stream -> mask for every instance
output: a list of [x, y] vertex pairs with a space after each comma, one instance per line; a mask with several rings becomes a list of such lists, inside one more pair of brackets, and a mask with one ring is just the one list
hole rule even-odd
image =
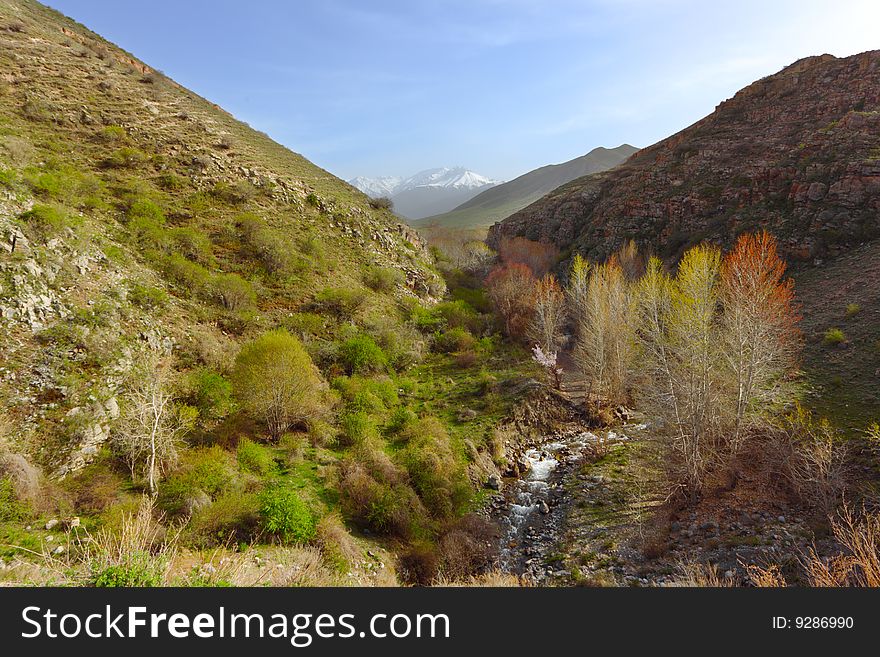
[[564, 530], [570, 493], [565, 489], [564, 482], [578, 471], [583, 458], [601, 441], [615, 442], [628, 439], [625, 435], [609, 430], [604, 430], [597, 433], [590, 431], [574, 431], [561, 435], [551, 436], [524, 451], [520, 460], [528, 465], [526, 474], [520, 478], [505, 478], [502, 496], [497, 499], [493, 514], [501, 528], [498, 566], [502, 571], [519, 575], [538, 583], [553, 577], [563, 576], [564, 572], [555, 572], [553, 566], [547, 564], [547, 557], [551, 555]]

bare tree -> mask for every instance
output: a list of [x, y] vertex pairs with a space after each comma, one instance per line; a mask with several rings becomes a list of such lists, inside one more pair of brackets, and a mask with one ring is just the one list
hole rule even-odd
[[565, 297], [555, 277], [551, 274], [547, 274], [535, 285], [534, 300], [534, 311], [531, 324], [529, 328], [529, 338], [540, 346], [545, 354], [557, 351], [562, 333], [562, 329], [565, 319]]
[[593, 267], [584, 292], [576, 292], [582, 296], [578, 299], [579, 315], [576, 319], [578, 326], [578, 336], [574, 353], [575, 359], [580, 369], [590, 380], [591, 390], [595, 391], [599, 398], [613, 404], [624, 401], [633, 352], [634, 330], [634, 317], [629, 286], [615, 256], [606, 263]]
[[637, 288], [637, 302], [639, 314], [639, 340], [644, 370], [640, 389], [645, 405], [657, 416], [671, 452], [670, 463], [679, 473], [690, 494], [696, 495], [701, 489], [705, 472], [711, 463], [721, 427], [720, 406], [721, 392], [720, 352], [717, 329], [719, 251], [714, 247], [698, 246], [688, 251], [680, 264], [675, 279], [669, 279], [658, 259], [652, 258]]
[[168, 361], [151, 352], [134, 368], [123, 397], [122, 412], [115, 429], [114, 445], [129, 466], [133, 477], [140, 475], [146, 479], [152, 495], [158, 491], [158, 481], [177, 461], [179, 443], [183, 435], [192, 425], [193, 418], [184, 407], [179, 407], [175, 404], [170, 385], [171, 371]]
[[579, 328], [577, 325], [580, 318], [584, 315], [588, 292], [591, 264], [579, 254], [575, 254], [569, 273], [568, 285], [566, 289], [566, 297], [570, 316], [575, 319], [575, 330]]
[[764, 231], [760, 234], [741, 236], [732, 252], [725, 257], [721, 273], [720, 295], [723, 306], [722, 325], [723, 330], [722, 343], [730, 378], [729, 411], [733, 428], [728, 440], [731, 452], [736, 454], [748, 428], [753, 427], [773, 408], [792, 398], [791, 383], [787, 375], [795, 365], [799, 342], [792, 281], [783, 279], [786, 265], [778, 255], [774, 238]]

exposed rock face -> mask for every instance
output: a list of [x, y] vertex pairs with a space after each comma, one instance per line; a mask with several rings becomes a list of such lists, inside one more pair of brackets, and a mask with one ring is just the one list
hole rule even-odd
[[777, 235], [788, 257], [804, 259], [834, 254], [849, 245], [869, 240], [880, 234], [880, 50], [841, 59], [826, 55], [802, 59], [776, 74], [757, 81], [718, 106], [715, 112], [688, 128], [636, 154], [614, 170], [574, 180], [490, 229], [489, 242], [495, 245], [503, 236], [522, 236], [574, 248], [591, 259], [603, 259], [630, 238], [670, 260], [679, 256], [686, 247], [706, 239], [728, 246], [740, 232], [766, 228]]

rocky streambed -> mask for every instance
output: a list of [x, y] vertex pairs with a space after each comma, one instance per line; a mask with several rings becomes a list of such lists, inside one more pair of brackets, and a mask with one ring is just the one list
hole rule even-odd
[[[553, 561], [563, 538], [569, 530], [568, 522], [572, 505], [579, 499], [579, 489], [572, 489], [572, 482], [578, 480], [583, 465], [630, 438], [624, 430], [585, 430], [581, 428], [568, 430], [555, 434], [534, 439], [522, 449], [512, 470], [519, 475], [504, 478], [501, 494], [495, 497], [491, 514], [501, 528], [498, 562], [498, 569], [521, 576], [537, 584], [544, 584], [569, 576], [569, 572]], [[639, 425], [630, 425], [629, 430], [638, 429]]]

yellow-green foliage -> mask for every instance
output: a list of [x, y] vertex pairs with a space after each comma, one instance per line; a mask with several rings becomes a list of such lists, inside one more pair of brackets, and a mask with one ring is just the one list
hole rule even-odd
[[282, 329], [266, 333], [245, 345], [236, 359], [232, 380], [235, 396], [242, 408], [266, 426], [273, 437], [279, 437], [292, 426], [320, 416], [325, 407], [320, 376], [300, 341]]

